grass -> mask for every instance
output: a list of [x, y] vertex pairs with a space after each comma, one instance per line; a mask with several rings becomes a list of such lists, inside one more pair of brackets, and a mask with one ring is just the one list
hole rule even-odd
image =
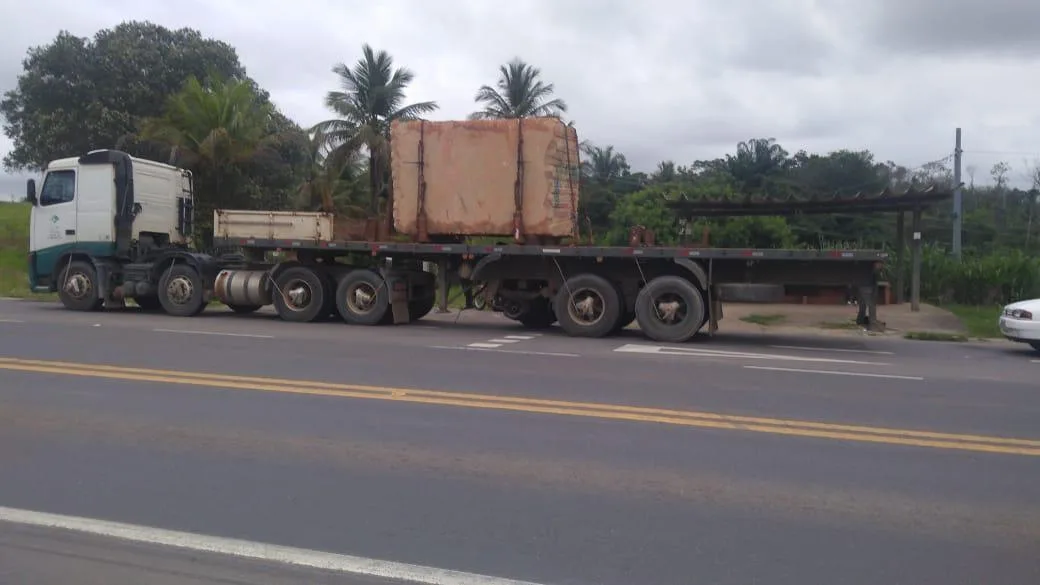
[[740, 318], [740, 320], [749, 323], [757, 324], [763, 326], [779, 325], [783, 323], [787, 320], [787, 316], [783, 314], [761, 314], [753, 313]]
[[823, 329], [838, 330], [852, 330], [863, 329], [862, 325], [856, 323], [856, 319], [850, 319], [845, 321], [833, 321], [821, 322], [818, 326]]
[[969, 336], [977, 338], [999, 338], [1003, 337], [998, 327], [997, 323], [1001, 307], [987, 306], [945, 305], [941, 308], [951, 311], [961, 322], [967, 331]]
[[0, 296], [15, 297], [26, 297], [37, 296], [31, 294], [28, 287], [27, 255], [28, 251], [30, 204], [2, 202], [0, 206]]
[[943, 332], [921, 331], [909, 331], [904, 334], [904, 338], [913, 340], [930, 341], [963, 342], [968, 341], [969, 337], [962, 334]]

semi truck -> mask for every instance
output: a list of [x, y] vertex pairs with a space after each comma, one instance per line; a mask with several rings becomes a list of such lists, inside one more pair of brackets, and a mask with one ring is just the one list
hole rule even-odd
[[345, 217], [326, 205], [321, 211], [214, 210], [213, 244], [227, 252], [204, 252], [192, 247], [197, 200], [191, 171], [112, 150], [98, 150], [48, 163], [38, 193], [35, 179], [27, 182], [27, 199], [32, 203], [28, 278], [34, 292], [56, 292], [66, 309], [91, 312], [132, 299], [141, 309], [182, 317], [198, 316], [216, 300], [237, 313], [252, 313], [270, 304], [284, 321], [307, 322], [336, 318], [353, 325], [375, 326], [415, 322], [430, 313], [450, 281], [476, 285], [480, 299], [525, 327], [539, 330], [556, 324], [571, 337], [605, 337], [635, 322], [646, 337], [659, 342], [682, 343], [705, 329], [716, 332], [730, 284], [845, 285], [873, 291], [885, 252], [874, 250], [747, 249], [654, 245], [652, 234], [634, 225], [627, 246], [598, 246], [588, 241], [579, 220], [579, 149], [575, 130], [556, 119], [432, 122], [421, 120], [392, 123], [388, 199], [382, 210], [365, 218]]

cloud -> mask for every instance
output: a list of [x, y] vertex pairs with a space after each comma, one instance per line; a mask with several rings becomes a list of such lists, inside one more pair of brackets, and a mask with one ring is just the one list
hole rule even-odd
[[[914, 0], [909, 2], [897, 0], [875, 0], [864, 4], [858, 15], [865, 26], [867, 38], [889, 51], [943, 57], [970, 55], [1034, 59], [1040, 50], [1040, 36], [1036, 33], [1040, 24], [1040, 3], [1017, 0]], [[856, 12], [848, 11], [849, 23]]]
[[[0, 49], [4, 55], [23, 55], [28, 46], [48, 43], [62, 27], [84, 36], [127, 19], [146, 19], [172, 27], [189, 26], [234, 45], [248, 70], [286, 113], [305, 126], [330, 116], [323, 106], [324, 93], [336, 86], [332, 65], [357, 60], [364, 41], [389, 52], [417, 75], [408, 95], [412, 101], [437, 100], [441, 107], [435, 118], [462, 118], [474, 110], [473, 96], [480, 85], [495, 82], [499, 65], [518, 55], [539, 68], [568, 105], [581, 137], [598, 144], [614, 144], [636, 168], [650, 170], [663, 158], [683, 164], [732, 152], [737, 142], [754, 137], [775, 137], [787, 150], [871, 149], [880, 158], [914, 166], [951, 153], [955, 126], [963, 127], [967, 163], [986, 169], [1002, 157], [1016, 166], [1040, 155], [1035, 97], [1040, 91], [1040, 39], [1031, 33], [1039, 18], [1040, 4], [993, 0], [986, 3], [963, 0], [855, 3], [850, 0], [790, 0], [664, 1], [521, 0], [504, 5], [478, 0], [447, 0], [425, 3], [412, 0], [350, 1], [298, 0], [294, 2], [224, 0], [183, 2], [86, 0], [71, 5], [53, 0], [20, 5], [18, 22], [0, 24]], [[0, 62], [0, 90], [12, 87], [21, 65], [14, 58]]]

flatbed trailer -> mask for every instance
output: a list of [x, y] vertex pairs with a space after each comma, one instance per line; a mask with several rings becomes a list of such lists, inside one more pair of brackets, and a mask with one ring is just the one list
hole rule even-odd
[[[268, 213], [265, 222], [255, 221], [256, 212], [219, 211], [214, 221], [218, 246], [241, 250], [240, 261], [220, 260], [213, 293], [218, 300], [244, 313], [272, 303], [282, 319], [309, 322], [336, 313], [350, 324], [406, 323], [420, 319], [433, 309], [438, 290], [443, 299], [450, 281], [473, 287], [492, 306], [527, 327], [537, 329], [558, 323], [569, 336], [602, 337], [616, 332], [635, 321], [646, 336], [656, 341], [676, 343], [690, 339], [707, 325], [709, 333], [717, 330], [728, 285], [834, 285], [855, 287], [861, 299], [872, 303], [878, 272], [888, 253], [874, 250], [739, 249], [648, 246], [535, 245], [340, 241], [319, 238], [233, 237], [226, 234], [250, 232], [270, 236], [278, 231], [277, 225], [321, 224], [321, 213]], [[319, 309], [312, 305], [315, 295], [334, 299], [330, 307]], [[287, 255], [292, 259], [265, 263], [269, 251]], [[234, 223], [248, 213], [251, 229]], [[435, 264], [439, 278], [423, 268]]]
[[29, 264], [30, 285], [34, 290], [57, 292], [63, 304], [71, 310], [92, 311], [131, 299], [144, 310], [188, 317], [202, 313], [214, 297], [238, 313], [250, 313], [270, 304], [284, 321], [308, 322], [337, 317], [350, 324], [371, 326], [408, 323], [424, 318], [446, 294], [449, 281], [475, 288], [482, 300], [527, 328], [542, 329], [557, 323], [566, 334], [577, 337], [607, 337], [635, 321], [650, 340], [683, 343], [704, 329], [715, 332], [732, 285], [836, 285], [858, 288], [861, 302], [873, 307], [878, 274], [888, 254], [875, 250], [737, 249], [657, 246], [635, 230], [629, 246], [516, 243], [480, 244], [430, 240], [425, 232], [400, 242], [366, 223], [363, 238], [350, 229], [338, 229], [343, 219], [330, 212], [215, 210], [213, 244], [228, 251], [218, 254], [190, 249], [195, 213], [191, 172], [106, 149], [48, 164], [40, 194], [30, 178], [26, 196], [32, 204]]

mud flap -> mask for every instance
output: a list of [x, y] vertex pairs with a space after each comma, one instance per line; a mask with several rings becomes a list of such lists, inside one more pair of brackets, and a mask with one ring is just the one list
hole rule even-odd
[[394, 324], [405, 324], [410, 322], [410, 316], [408, 304], [408, 294], [409, 284], [407, 278], [403, 277], [389, 277], [386, 282], [390, 295], [390, 303], [392, 314]]

